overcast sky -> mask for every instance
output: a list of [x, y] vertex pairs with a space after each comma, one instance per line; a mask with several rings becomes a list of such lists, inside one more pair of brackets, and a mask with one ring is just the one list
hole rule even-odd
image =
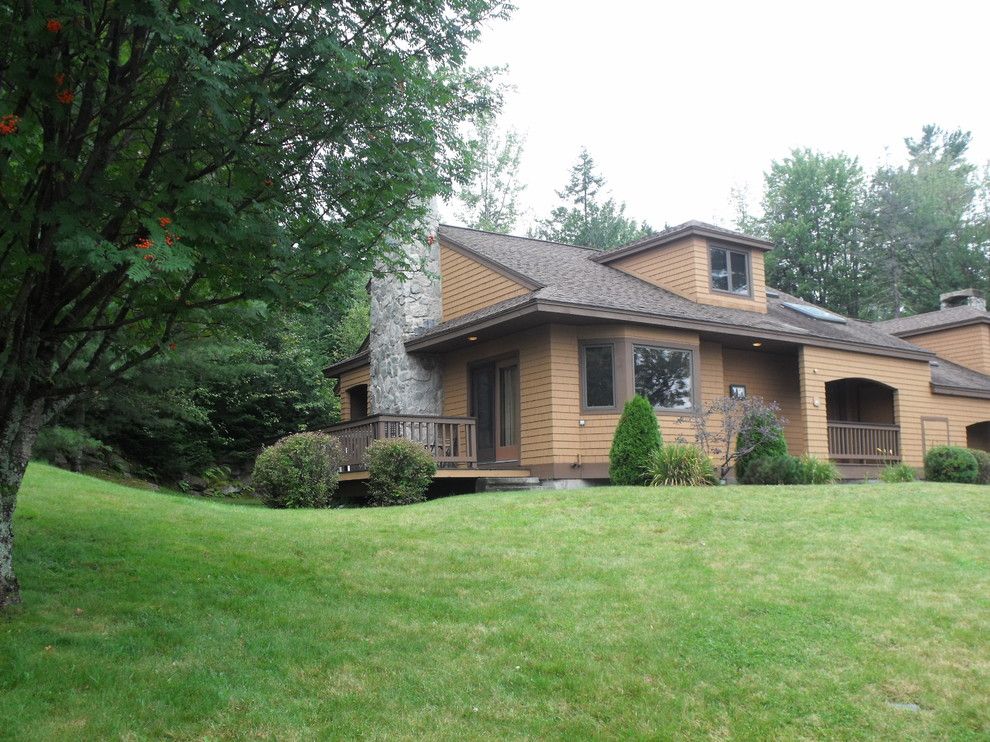
[[[757, 202], [769, 162], [797, 146], [856, 155], [869, 172], [881, 161], [903, 159], [903, 137], [918, 135], [926, 122], [972, 130], [971, 158], [982, 164], [990, 158], [990, 94], [988, 90], [990, 6], [985, 0], [909, 2], [659, 2], [560, 0], [515, 0], [518, 7], [510, 21], [492, 26], [472, 51], [472, 65], [508, 65], [507, 79], [516, 89], [508, 95], [502, 122], [527, 136], [522, 167], [527, 215], [515, 231], [523, 234], [531, 219], [550, 211], [582, 144], [589, 149], [614, 196], [627, 202], [627, 213], [658, 228], [693, 218], [731, 224], [730, 191], [745, 186]], [[450, 206], [444, 219], [457, 221]]]

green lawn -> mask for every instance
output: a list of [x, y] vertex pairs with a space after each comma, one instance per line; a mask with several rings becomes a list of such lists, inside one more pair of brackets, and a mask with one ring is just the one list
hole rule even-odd
[[928, 484], [650, 490], [632, 488], [462, 496], [399, 509], [285, 512], [136, 490], [34, 464], [27, 474], [17, 516], [19, 570], [26, 604], [0, 619], [0, 737], [16, 739], [274, 738], [727, 738], [988, 739], [990, 722], [990, 488]]

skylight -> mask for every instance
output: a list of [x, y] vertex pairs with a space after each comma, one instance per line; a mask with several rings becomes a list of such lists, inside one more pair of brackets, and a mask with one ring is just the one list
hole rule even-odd
[[845, 318], [831, 312], [815, 306], [790, 302], [783, 302], [783, 305], [794, 311], [814, 319], [841, 324], [846, 324], [847, 320]]

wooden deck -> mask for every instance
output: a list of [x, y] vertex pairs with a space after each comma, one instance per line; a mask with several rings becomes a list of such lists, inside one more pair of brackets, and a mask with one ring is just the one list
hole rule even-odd
[[471, 417], [442, 417], [411, 415], [376, 415], [327, 428], [322, 431], [340, 440], [345, 458], [342, 472], [353, 473], [364, 469], [366, 451], [373, 441], [382, 439], [401, 438], [420, 443], [429, 451], [441, 470], [473, 469], [477, 464], [477, 443], [476, 420]]

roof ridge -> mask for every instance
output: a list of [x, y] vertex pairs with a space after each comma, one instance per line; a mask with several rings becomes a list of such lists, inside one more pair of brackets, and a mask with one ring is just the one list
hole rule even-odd
[[591, 251], [598, 253], [603, 251], [593, 247], [542, 239], [540, 238], [510, 234], [485, 230], [459, 225], [440, 223], [438, 227], [448, 227], [456, 229], [460, 229], [498, 237], [503, 237], [547, 244], [574, 248]]

